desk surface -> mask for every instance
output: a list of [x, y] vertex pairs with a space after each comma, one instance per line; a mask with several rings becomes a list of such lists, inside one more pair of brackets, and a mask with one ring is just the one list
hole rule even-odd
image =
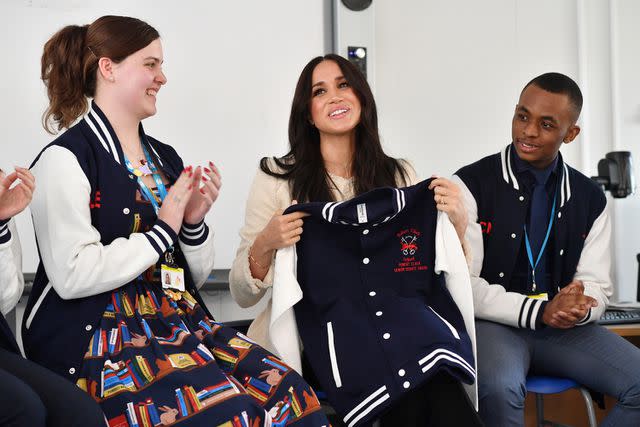
[[624, 337], [635, 337], [640, 336], [640, 323], [631, 323], [629, 324], [615, 324], [603, 325], [608, 329], [617, 334]]

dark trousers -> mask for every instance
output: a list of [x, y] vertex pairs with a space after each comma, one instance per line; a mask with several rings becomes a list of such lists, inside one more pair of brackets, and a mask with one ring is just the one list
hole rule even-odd
[[72, 383], [45, 368], [30, 361], [14, 353], [0, 348], [0, 426], [23, 427], [57, 426], [64, 427], [78, 427], [82, 426], [95, 427], [106, 425], [102, 412], [98, 404], [85, 393]]
[[438, 371], [426, 384], [405, 396], [379, 419], [381, 427], [441, 427], [462, 426], [466, 427], [483, 426], [481, 421], [474, 407], [460, 382], [444, 371]]

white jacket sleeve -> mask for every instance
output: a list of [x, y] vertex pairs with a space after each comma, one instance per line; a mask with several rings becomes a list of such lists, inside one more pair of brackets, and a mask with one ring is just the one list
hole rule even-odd
[[52, 287], [64, 299], [81, 298], [116, 289], [132, 280], [157, 261], [160, 255], [177, 240], [177, 236], [166, 223], [159, 221], [146, 233], [134, 233], [127, 237], [117, 238], [107, 245], [102, 245], [100, 233], [91, 223], [90, 204], [90, 184], [75, 157], [68, 149], [58, 146], [51, 146], [43, 152], [32, 170], [38, 184], [31, 206], [34, 227], [41, 259]]
[[596, 220], [595, 220], [585, 241], [577, 267], [574, 279], [582, 281], [585, 289], [583, 294], [593, 297], [598, 302], [598, 306], [591, 309], [587, 315], [578, 325], [582, 325], [597, 320], [601, 317], [605, 310], [613, 291], [610, 273], [611, 271], [611, 253], [610, 249], [611, 237], [611, 223], [607, 206]]
[[[447, 214], [438, 211], [436, 234], [436, 258], [435, 269], [436, 273], [444, 272], [446, 285], [448, 290], [459, 309], [462, 315], [466, 329], [471, 341], [474, 357], [477, 361], [474, 309], [470, 278], [467, 263], [455, 229]], [[477, 410], [478, 404], [477, 381], [470, 385], [465, 385], [465, 389]], [[477, 369], [474, 364], [471, 374], [477, 378]]]
[[13, 309], [21, 297], [24, 287], [24, 281], [22, 273], [22, 260], [20, 243], [14, 221], [10, 221], [0, 226], [0, 310], [3, 315], [7, 313]]
[[469, 269], [470, 273], [475, 313], [476, 318], [497, 322], [515, 327], [535, 329], [537, 316], [546, 301], [539, 299], [533, 299], [516, 292], [508, 292], [502, 285], [489, 283], [480, 276], [482, 269], [484, 254], [484, 248], [481, 227], [477, 222], [478, 218], [476, 201], [467, 186], [458, 176], [454, 175], [451, 180], [458, 185], [461, 191], [464, 204], [468, 214], [468, 223], [465, 238], [473, 255]]

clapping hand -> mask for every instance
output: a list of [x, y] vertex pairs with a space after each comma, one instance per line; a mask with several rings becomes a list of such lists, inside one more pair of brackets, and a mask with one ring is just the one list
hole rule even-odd
[[[196, 187], [185, 210], [184, 221], [188, 224], [196, 224], [202, 221], [218, 197], [222, 183], [220, 173], [217, 167], [210, 161], [208, 167], [203, 168], [199, 166], [195, 169], [194, 176], [194, 184]], [[204, 184], [201, 188], [197, 188], [200, 182]]]
[[[29, 170], [25, 168], [16, 167], [14, 172], [8, 175], [0, 170], [0, 220], [5, 220], [10, 218], [19, 213], [27, 207], [31, 200], [35, 189], [35, 179]], [[17, 181], [19, 181], [16, 185], [12, 185]]]

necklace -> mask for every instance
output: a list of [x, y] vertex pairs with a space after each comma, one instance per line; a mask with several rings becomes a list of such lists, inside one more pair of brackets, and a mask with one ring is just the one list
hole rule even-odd
[[132, 167], [132, 172], [136, 177], [147, 176], [152, 175], [152, 172], [146, 160], [144, 159], [139, 160], [140, 166], [136, 167]]

